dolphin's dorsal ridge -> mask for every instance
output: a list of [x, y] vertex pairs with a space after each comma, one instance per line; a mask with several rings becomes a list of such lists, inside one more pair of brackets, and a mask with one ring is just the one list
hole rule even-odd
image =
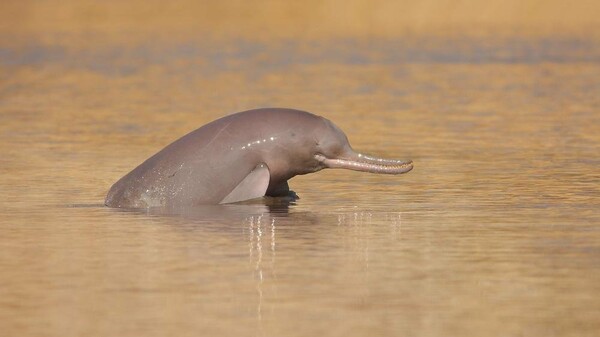
[[220, 204], [231, 203], [258, 198], [264, 196], [269, 185], [270, 177], [269, 169], [266, 164], [262, 163], [258, 165], [220, 202]]

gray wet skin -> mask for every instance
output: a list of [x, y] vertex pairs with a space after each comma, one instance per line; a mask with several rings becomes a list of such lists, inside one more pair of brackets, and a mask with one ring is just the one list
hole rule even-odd
[[372, 173], [395, 174], [405, 173], [413, 169], [412, 161], [405, 161], [377, 158], [353, 152], [345, 133], [327, 119], [304, 111], [276, 108], [266, 108], [235, 113], [209, 123], [175, 141], [137, 167], [114, 184], [106, 197], [105, 204], [110, 207], [133, 208], [166, 207], [185, 207], [235, 202], [265, 196], [280, 196], [289, 194], [287, 180], [295, 176], [315, 172], [325, 168], [341, 168]]

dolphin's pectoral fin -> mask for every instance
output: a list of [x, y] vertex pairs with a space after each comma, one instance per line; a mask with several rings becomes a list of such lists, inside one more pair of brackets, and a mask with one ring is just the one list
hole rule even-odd
[[264, 196], [269, 185], [270, 175], [268, 168], [264, 163], [261, 163], [244, 178], [220, 203], [220, 204], [237, 202], [257, 198]]

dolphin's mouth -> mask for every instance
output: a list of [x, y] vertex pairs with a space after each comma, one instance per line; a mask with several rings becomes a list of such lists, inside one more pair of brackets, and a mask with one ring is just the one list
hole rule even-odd
[[413, 168], [413, 164], [412, 160], [399, 160], [379, 158], [361, 154], [352, 153], [346, 158], [328, 158], [321, 154], [316, 154], [315, 159], [327, 168], [339, 168], [365, 172], [385, 174], [400, 174], [410, 172]]

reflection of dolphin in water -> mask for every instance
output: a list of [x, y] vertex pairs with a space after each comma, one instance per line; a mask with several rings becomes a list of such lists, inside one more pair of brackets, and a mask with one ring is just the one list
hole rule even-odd
[[175, 217], [180, 218], [194, 222], [207, 222], [232, 223], [241, 222], [248, 217], [260, 215], [266, 215], [278, 217], [284, 217], [288, 215], [291, 206], [295, 201], [296, 197], [280, 197], [274, 198], [266, 197], [268, 198], [250, 201], [242, 203], [211, 205], [199, 205], [192, 207], [157, 207], [145, 209], [130, 209], [127, 211], [138, 212], [154, 216]]
[[294, 202], [295, 199], [285, 197], [271, 198], [268, 197], [263, 199], [259, 199], [244, 203], [213, 205], [200, 205], [193, 207], [157, 207], [145, 209], [131, 209], [121, 208], [113, 209], [113, 211], [152, 217], [155, 220], [176, 226], [183, 223], [188, 230], [194, 228], [199, 231], [210, 231], [215, 230], [219, 232], [227, 232], [238, 229], [243, 228], [248, 220], [254, 217], [266, 217], [281, 218], [289, 216], [290, 207]]
[[[259, 328], [272, 317], [272, 303], [282, 300], [281, 286], [289, 285], [289, 277], [306, 278], [314, 280], [314, 273], [327, 272], [331, 267], [318, 271], [310, 270], [307, 266], [311, 267], [343, 263], [342, 272], [353, 271], [351, 277], [368, 280], [369, 254], [373, 254], [371, 248], [373, 235], [391, 240], [399, 234], [400, 213], [376, 211], [355, 208], [329, 209], [325, 206], [313, 206], [309, 212], [306, 207], [296, 206], [291, 202], [265, 198], [246, 204], [209, 205], [178, 209], [148, 209], [126, 210], [105, 208], [104, 212], [116, 213], [141, 214], [133, 217], [137, 223], [140, 219], [145, 226], [157, 226], [169, 232], [169, 242], [154, 240], [149, 244], [164, 245], [188, 258], [180, 268], [193, 270], [195, 278], [189, 282], [214, 282], [201, 289], [222, 289], [223, 282], [234, 292], [242, 293], [245, 312], [254, 314]], [[215, 266], [204, 271], [202, 266]], [[161, 254], [162, 250], [157, 248], [156, 255]], [[398, 246], [399, 242], [394, 242], [394, 246]], [[368, 281], [364, 287], [369, 287]]]
[[413, 162], [370, 157], [353, 151], [345, 134], [329, 120], [304, 111], [271, 108], [245, 111], [227, 116], [212, 122], [184, 136], [150, 158], [115, 183], [111, 188], [105, 200], [106, 206], [122, 208], [187, 207], [200, 205], [230, 203], [266, 196], [280, 196], [289, 194], [288, 180], [294, 176], [315, 172], [325, 168], [341, 168], [372, 173], [399, 174], [411, 171]]

